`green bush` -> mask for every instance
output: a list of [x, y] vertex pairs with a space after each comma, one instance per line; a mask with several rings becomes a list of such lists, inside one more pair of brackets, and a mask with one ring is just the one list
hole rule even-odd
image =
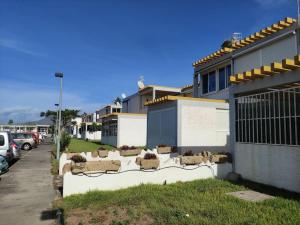
[[63, 133], [62, 131], [60, 143], [61, 149], [63, 151], [68, 147], [71, 141], [71, 139], [70, 135], [66, 132], [64, 131]]

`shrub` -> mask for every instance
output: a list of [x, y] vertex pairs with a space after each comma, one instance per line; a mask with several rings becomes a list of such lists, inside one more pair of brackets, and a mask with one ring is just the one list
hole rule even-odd
[[163, 144], [159, 144], [158, 147], [167, 147], [167, 145]]
[[124, 145], [120, 147], [120, 150], [132, 150], [137, 148], [134, 146], [130, 146]]
[[69, 146], [71, 139], [71, 137], [67, 132], [63, 131], [61, 135], [60, 146], [61, 146], [61, 150], [63, 151]]
[[75, 155], [70, 158], [73, 162], [77, 163], [86, 162], [86, 158], [80, 155]]
[[144, 155], [144, 159], [147, 159], [145, 160], [150, 159], [157, 159], [157, 156], [155, 154], [151, 153], [147, 153]]
[[185, 156], [193, 156], [194, 155], [192, 151], [190, 150], [188, 151], [187, 151], [182, 155]]

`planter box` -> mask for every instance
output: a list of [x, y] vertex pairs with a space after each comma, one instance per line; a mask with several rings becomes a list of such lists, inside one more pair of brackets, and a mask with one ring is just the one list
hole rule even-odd
[[98, 154], [100, 158], [103, 158], [108, 157], [108, 150], [98, 150]]
[[158, 168], [160, 163], [159, 159], [141, 159], [140, 162], [140, 168], [143, 169], [156, 169]]
[[201, 156], [182, 156], [180, 159], [181, 166], [182, 165], [194, 165], [201, 164], [203, 162], [205, 161], [203, 160], [207, 161]]
[[164, 147], [157, 147], [157, 152], [160, 154], [165, 154], [173, 152], [172, 151], [172, 147], [168, 146]]
[[140, 154], [142, 150], [140, 149], [131, 149], [129, 150], [118, 150], [120, 151], [120, 155], [123, 156], [135, 156]]
[[100, 161], [87, 162], [85, 166], [85, 171], [88, 172], [94, 172], [99, 171], [104, 172], [111, 171], [118, 172], [121, 166], [121, 161], [117, 160], [102, 160]]
[[85, 164], [87, 164], [83, 162], [79, 163], [76, 163], [72, 162], [71, 165], [71, 172], [74, 174], [82, 173], [85, 172]]
[[211, 162], [218, 163], [225, 163], [229, 161], [229, 159], [228, 155], [218, 154], [220, 155], [212, 155], [211, 158]]

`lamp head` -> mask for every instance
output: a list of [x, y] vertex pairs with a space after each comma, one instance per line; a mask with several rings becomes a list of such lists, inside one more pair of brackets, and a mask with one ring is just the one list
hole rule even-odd
[[63, 73], [61, 72], [56, 72], [55, 75], [55, 77], [62, 78], [63, 78]]

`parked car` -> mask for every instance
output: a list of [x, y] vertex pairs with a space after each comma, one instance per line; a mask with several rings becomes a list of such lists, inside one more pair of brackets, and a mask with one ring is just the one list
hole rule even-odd
[[12, 140], [11, 143], [10, 143], [13, 154], [13, 159], [17, 159], [21, 158], [21, 148], [16, 142]]
[[40, 143], [39, 138], [39, 133], [37, 132], [25, 132], [32, 135], [34, 140], [35, 140], [36, 146]]
[[10, 132], [4, 131], [0, 131], [0, 155], [4, 157], [8, 163], [11, 163], [13, 159], [13, 152], [11, 144], [13, 140]]
[[5, 156], [4, 158], [1, 154], [0, 157], [0, 174], [7, 171], [9, 167], [9, 165], [5, 158]]
[[37, 147], [37, 145], [34, 139], [32, 134], [26, 133], [12, 133], [13, 139], [20, 147], [21, 145], [21, 149], [26, 150], [26, 151], [31, 149]]

